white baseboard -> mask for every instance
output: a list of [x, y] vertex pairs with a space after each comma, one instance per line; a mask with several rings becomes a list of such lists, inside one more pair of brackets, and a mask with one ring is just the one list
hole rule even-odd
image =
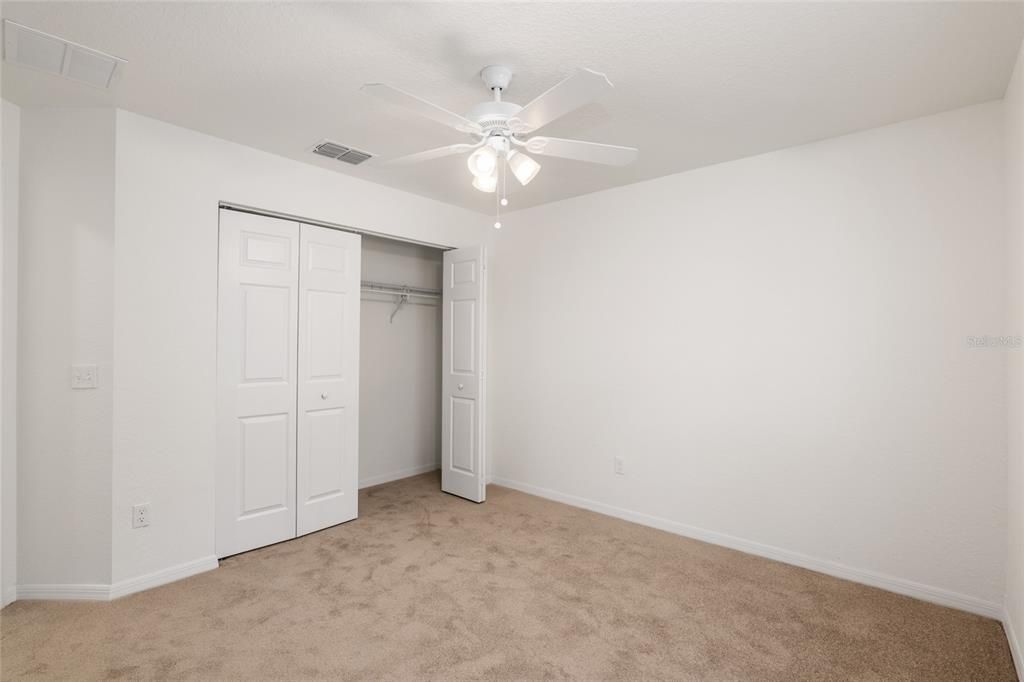
[[18, 600], [78, 600], [107, 601], [169, 583], [216, 568], [219, 562], [213, 555], [151, 573], [122, 581], [110, 585], [102, 584], [25, 584], [17, 586], [15, 595]]
[[436, 462], [431, 464], [421, 465], [386, 474], [364, 478], [359, 481], [359, 489], [362, 489], [425, 473], [440, 469]]
[[1019, 636], [1024, 635], [1024, 631], [1017, 630], [1012, 620], [1009, 610], [1004, 609], [1002, 619], [1004, 630], [1008, 640], [1013, 660], [1015, 665], [1018, 678], [1024, 680], [1024, 650]]
[[109, 588], [109, 599], [115, 599], [182, 579], [217, 568], [219, 564], [217, 558], [213, 555], [206, 557], [112, 584]]
[[0, 598], [0, 608], [9, 604], [17, 600], [17, 586], [12, 586], [5, 590], [3, 594]]
[[74, 600], [105, 601], [109, 599], [110, 586], [105, 584], [23, 584], [17, 586], [16, 591], [17, 600]]
[[780, 548], [684, 524], [647, 514], [620, 508], [584, 498], [496, 476], [492, 479], [495, 484], [523, 492], [690, 538], [729, 548], [889, 591], [999, 620], [1003, 618], [1004, 610], [1000, 604], [917, 582], [853, 567]]

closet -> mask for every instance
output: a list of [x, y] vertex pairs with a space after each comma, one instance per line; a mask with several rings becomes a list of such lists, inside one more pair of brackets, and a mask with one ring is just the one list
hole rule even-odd
[[[220, 212], [217, 347], [216, 553], [221, 558], [352, 520], [358, 516], [358, 488], [441, 467], [443, 490], [480, 503], [485, 497], [483, 406], [485, 266], [483, 247], [443, 250], [366, 236], [344, 228], [224, 207]], [[361, 271], [365, 262], [372, 280]]]
[[362, 241], [362, 259], [360, 367], [360, 425], [359, 484], [362, 488], [440, 468], [442, 388], [441, 376], [442, 314], [441, 302], [442, 250], [373, 237], [364, 237]]

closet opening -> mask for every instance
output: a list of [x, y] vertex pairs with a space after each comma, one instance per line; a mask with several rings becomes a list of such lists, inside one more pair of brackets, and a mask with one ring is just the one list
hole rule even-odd
[[442, 376], [442, 287], [443, 249], [365, 235], [362, 240], [360, 314], [360, 405], [359, 489], [439, 469], [441, 465]]

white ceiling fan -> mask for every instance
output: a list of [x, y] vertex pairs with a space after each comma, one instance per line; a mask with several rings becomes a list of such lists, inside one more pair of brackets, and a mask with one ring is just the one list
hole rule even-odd
[[[539, 172], [541, 165], [525, 153], [610, 165], [625, 165], [637, 159], [637, 148], [542, 136], [523, 137], [594, 99], [613, 85], [605, 75], [588, 69], [580, 69], [524, 106], [502, 100], [502, 94], [511, 81], [512, 71], [505, 66], [487, 66], [480, 72], [481, 79], [493, 93], [493, 100], [476, 105], [463, 116], [447, 110], [411, 94], [385, 84], [373, 83], [363, 85], [361, 90], [391, 104], [404, 107], [421, 115], [477, 138], [474, 142], [450, 145], [386, 161], [391, 164], [406, 164], [469, 152], [467, 164], [473, 176], [473, 186], [484, 192], [496, 192], [500, 173], [507, 166], [522, 185], [528, 184]], [[507, 205], [507, 199], [501, 195], [501, 205]]]

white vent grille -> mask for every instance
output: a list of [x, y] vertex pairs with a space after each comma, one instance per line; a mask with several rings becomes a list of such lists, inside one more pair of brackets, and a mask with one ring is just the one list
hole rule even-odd
[[325, 141], [313, 147], [313, 153], [330, 158], [348, 163], [352, 165], [357, 165], [371, 158], [371, 154], [329, 141]]
[[101, 88], [109, 88], [126, 62], [120, 58], [100, 52], [8, 20], [4, 20], [4, 58], [9, 63], [29, 67]]

